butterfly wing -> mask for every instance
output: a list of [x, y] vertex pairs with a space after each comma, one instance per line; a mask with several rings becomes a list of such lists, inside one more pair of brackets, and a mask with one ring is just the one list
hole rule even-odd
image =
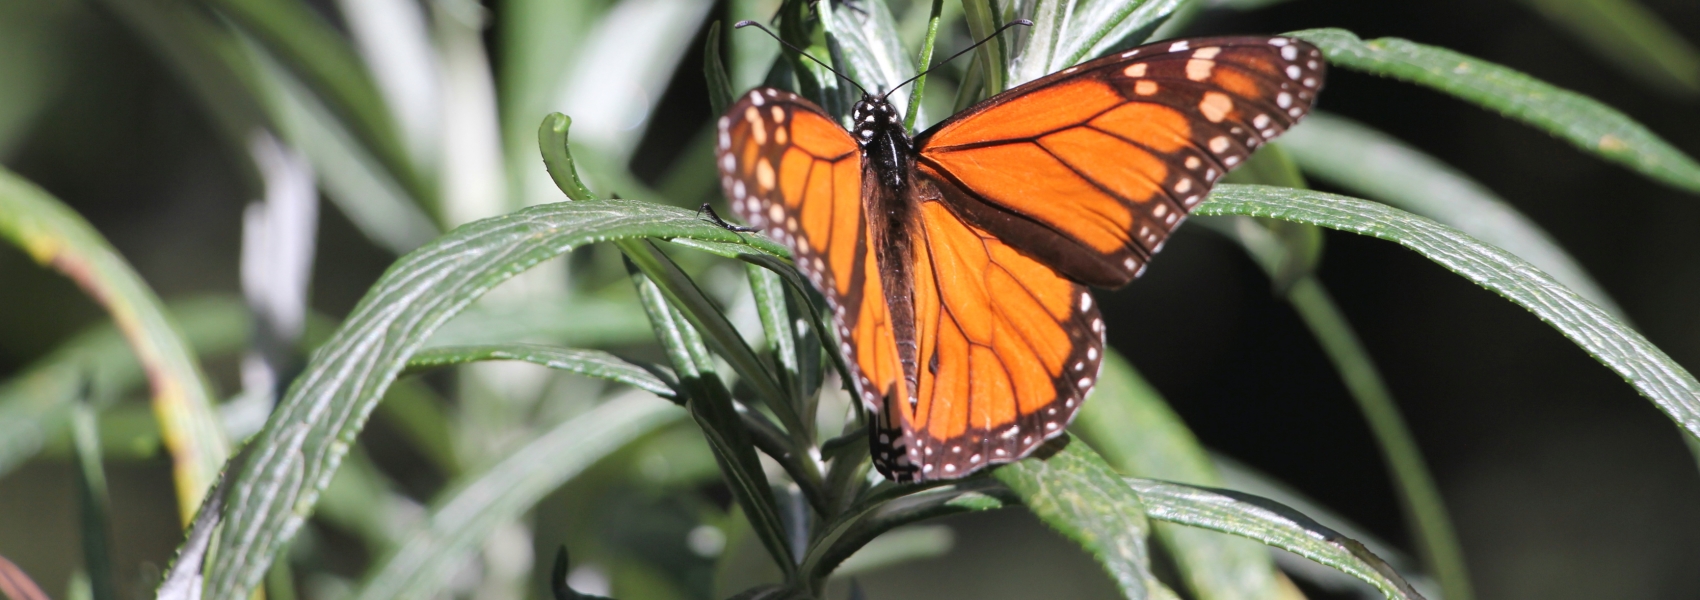
[[1242, 163], [1253, 149], [1282, 133], [1310, 110], [1327, 68], [1317, 50], [1303, 41], [1280, 37], [1198, 38], [1150, 45], [1074, 67], [1005, 92], [947, 120], [917, 139], [920, 175], [936, 181], [946, 201], [968, 221], [1080, 282], [1103, 287], [1120, 287], [1135, 278], [1173, 230], [1224, 173]]
[[907, 454], [909, 473], [880, 469], [895, 480], [949, 479], [963, 476], [986, 466], [1018, 460], [1048, 439], [1062, 433], [1096, 380], [1102, 353], [1104, 328], [1089, 290], [1000, 240], [997, 236], [962, 219], [939, 199], [932, 185], [924, 183], [916, 190], [918, 227], [914, 231], [913, 293], [919, 374], [915, 404], [894, 406], [884, 417], [896, 422], [900, 413], [907, 447], [875, 447], [876, 453]]
[[[718, 123], [718, 158], [723, 188], [733, 210], [747, 223], [793, 249], [793, 262], [828, 301], [840, 342], [840, 350], [856, 376], [855, 387], [864, 404], [883, 418], [870, 429], [877, 444], [882, 431], [889, 445], [901, 445], [901, 426], [883, 406], [887, 398], [907, 398], [906, 381], [896, 347], [897, 329], [885, 299], [876, 259], [869, 243], [868, 219], [863, 207], [862, 161], [856, 141], [820, 108], [795, 94], [762, 87], [740, 98]], [[882, 471], [893, 473], [903, 470], [901, 450]]]

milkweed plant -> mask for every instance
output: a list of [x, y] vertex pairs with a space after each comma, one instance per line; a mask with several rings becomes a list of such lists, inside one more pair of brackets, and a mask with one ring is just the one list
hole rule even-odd
[[[1220, 184], [1191, 221], [1237, 244], [1263, 269], [1347, 384], [1378, 444], [1416, 552], [1402, 553], [1261, 473], [1214, 457], [1125, 358], [1107, 355], [1098, 385], [1070, 429], [1031, 458], [956, 480], [900, 486], [870, 471], [866, 417], [852, 401], [821, 298], [795, 271], [782, 244], [716, 225], [695, 207], [719, 202], [712, 121], [737, 93], [760, 84], [790, 89], [843, 116], [857, 97], [852, 86], [772, 39], [721, 25], [750, 18], [869, 89], [886, 89], [1015, 18], [1032, 20], [893, 94], [916, 130], [1011, 86], [1142, 43], [1187, 35], [1200, 13], [1245, 10], [1267, 3], [1136, 0], [502, 1], [494, 12], [470, 0], [330, 2], [340, 28], [303, 0], [97, 0], [98, 4], [170, 67], [260, 182], [242, 223], [241, 296], [164, 304], [87, 221], [32, 182], [0, 169], [0, 232], [40, 263], [72, 279], [111, 314], [112, 324], [65, 343], [0, 387], [0, 477], [63, 437], [72, 441], [83, 503], [84, 594], [113, 598], [99, 417], [144, 384], [163, 449], [169, 455], [184, 534], [175, 557], [149, 593], [163, 599], [480, 597], [763, 598], [866, 597], [856, 574], [951, 552], [952, 539], [936, 518], [979, 511], [1024, 510], [1084, 551], [1125, 598], [1303, 598], [1291, 577], [1394, 599], [1473, 597], [1463, 555], [1437, 487], [1372, 360], [1316, 275], [1323, 228], [1392, 242], [1527, 310], [1661, 410], [1691, 443], [1700, 432], [1700, 381], [1635, 330], [1589, 273], [1523, 214], [1474, 183], [1394, 137], [1322, 109]], [[1287, 34], [1318, 46], [1335, 71], [1372, 74], [1478, 106], [1667, 186], [1700, 194], [1700, 164], [1616, 109], [1503, 66], [1409, 39], [1368, 39], [1324, 24]], [[306, 309], [321, 195], [373, 244], [399, 256], [341, 319]], [[635, 166], [669, 83], [684, 73], [706, 83], [704, 118], [685, 125], [665, 167]], [[366, 427], [375, 417], [443, 485], [426, 497], [408, 491], [371, 457]], [[218, 354], [240, 357], [241, 391], [212, 390], [199, 361]], [[328, 564], [334, 544], [357, 544], [366, 558], [356, 573]], [[1361, 197], [1311, 191], [1307, 176]], [[1463, 181], [1455, 187], [1408, 185], [1417, 180]], [[1284, 569], [1295, 556], [1326, 568]]]

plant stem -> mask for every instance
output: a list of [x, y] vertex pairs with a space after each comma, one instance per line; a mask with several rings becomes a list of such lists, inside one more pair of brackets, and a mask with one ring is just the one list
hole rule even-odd
[[931, 63], [943, 6], [943, 0], [933, 0], [926, 33], [917, 65], [917, 71], [918, 75], [911, 93], [909, 105], [905, 115], [904, 128], [912, 131], [921, 105], [921, 100], [927, 78], [926, 73]]
[[1287, 293], [1287, 299], [1322, 346], [1368, 423], [1399, 488], [1399, 500], [1411, 524], [1423, 561], [1439, 583], [1447, 600], [1472, 600], [1473, 595], [1461, 549], [1442, 498], [1413, 436], [1397, 408], [1389, 391], [1361, 342], [1319, 281], [1313, 276], [1305, 276], [1294, 281]]

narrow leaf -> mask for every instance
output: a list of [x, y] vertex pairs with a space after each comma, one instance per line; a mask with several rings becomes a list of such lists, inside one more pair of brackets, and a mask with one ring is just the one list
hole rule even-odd
[[1419, 600], [1423, 598], [1397, 572], [1355, 540], [1345, 537], [1291, 509], [1269, 500], [1246, 494], [1143, 479], [1130, 479], [1126, 482], [1139, 496], [1151, 518], [1245, 537], [1296, 553], [1359, 578], [1373, 585], [1390, 600]]
[[[1119, 354], [1106, 352], [1091, 401], [1084, 405], [1071, 428], [1122, 474], [1209, 486], [1222, 486], [1222, 480], [1199, 441], [1159, 395]], [[1276, 571], [1268, 552], [1253, 542], [1166, 523], [1156, 523], [1153, 531], [1173, 560], [1190, 592], [1200, 600], [1224, 600], [1242, 598], [1276, 598], [1279, 593]]]
[[1332, 64], [1419, 84], [1469, 101], [1557, 136], [1586, 151], [1625, 166], [1655, 180], [1695, 193], [1700, 193], [1700, 164], [1622, 113], [1588, 97], [1559, 88], [1503, 66], [1448, 50], [1393, 37], [1364, 41], [1351, 32], [1338, 29], [1314, 29], [1292, 33], [1320, 47]]
[[727, 106], [731, 104], [734, 93], [726, 67], [721, 57], [722, 34], [721, 21], [716, 20], [710, 25], [706, 37], [704, 52], [704, 73], [708, 88], [711, 111], [714, 115], [724, 114]]
[[568, 349], [537, 345], [536, 344], [512, 344], [469, 346], [441, 346], [422, 349], [409, 358], [404, 374], [411, 374], [443, 366], [490, 360], [507, 360], [527, 362], [554, 369], [626, 384], [671, 400], [676, 394], [671, 384], [657, 376], [653, 370], [638, 366], [606, 352], [596, 350]]
[[0, 167], [0, 236], [28, 253], [34, 260], [69, 277], [109, 312], [149, 376], [153, 394], [153, 407], [172, 458], [181, 518], [188, 521], [231, 450], [214, 412], [203, 372], [152, 290], [91, 225], [55, 198], [13, 172]]
[[259, 581], [276, 552], [294, 535], [365, 420], [408, 358], [440, 325], [498, 283], [542, 261], [590, 243], [640, 237], [687, 237], [727, 243], [749, 243], [773, 252], [779, 249], [770, 241], [734, 233], [698, 219], [691, 211], [628, 200], [595, 200], [538, 206], [463, 226], [397, 261], [372, 288], [335, 335], [318, 350], [263, 429], [250, 443], [254, 457], [237, 473], [225, 528], [207, 575], [208, 598], [242, 598]]
[[1700, 436], [1700, 382], [1646, 338], [1521, 259], [1438, 223], [1377, 203], [1332, 194], [1263, 186], [1227, 185], [1219, 187], [1196, 214], [1266, 217], [1333, 228], [1396, 242], [1533, 312], [1621, 377], [1692, 435]]
[[397, 550], [378, 562], [356, 598], [365, 600], [432, 597], [453, 574], [457, 560], [476, 550], [498, 526], [516, 520], [550, 492], [562, 486], [597, 461], [646, 434], [657, 430], [683, 416], [675, 407], [642, 393], [613, 399], [581, 415], [569, 419], [512, 452], [486, 470], [470, 475], [439, 496], [420, 528], [407, 537]]
[[779, 509], [754, 450], [753, 445], [729, 393], [714, 368], [714, 361], [700, 335], [669, 301], [659, 286], [634, 269], [632, 278], [638, 289], [639, 297], [654, 323], [656, 336], [672, 362], [687, 400], [686, 406], [704, 434], [725, 479], [756, 534], [782, 571], [789, 576], [796, 567]]
[[1623, 312], [1592, 277], [1544, 230], [1493, 192], [1452, 167], [1391, 136], [1350, 119], [1326, 113], [1313, 113], [1278, 142], [1307, 173], [1369, 199], [1377, 200], [1439, 222], [1524, 259], [1622, 321]]
[[1041, 452], [1061, 446], [1052, 456], [1031, 458], [992, 470], [992, 476], [1007, 485], [1040, 520], [1078, 544], [1095, 558], [1118, 585], [1126, 598], [1133, 600], [1174, 595], [1151, 575], [1145, 541], [1150, 529], [1140, 499], [1098, 455], [1085, 445], [1065, 437], [1046, 445]]

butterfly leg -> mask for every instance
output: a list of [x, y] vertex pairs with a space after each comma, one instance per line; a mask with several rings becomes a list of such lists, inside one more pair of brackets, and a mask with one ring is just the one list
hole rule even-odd
[[718, 226], [731, 231], [745, 233], [758, 231], [756, 227], [734, 225], [721, 218], [709, 203], [704, 203], [699, 208], [697, 215], [700, 219], [705, 212], [708, 220]]

